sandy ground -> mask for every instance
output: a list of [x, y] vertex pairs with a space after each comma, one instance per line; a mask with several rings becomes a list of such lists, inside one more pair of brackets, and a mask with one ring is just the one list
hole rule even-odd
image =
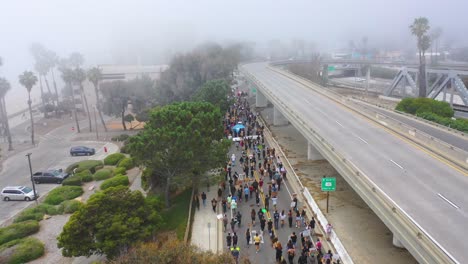
[[379, 263], [383, 264], [406, 263], [417, 263], [416, 261], [407, 250], [395, 248], [392, 244], [392, 235], [390, 231], [359, 196], [354, 191], [347, 183], [326, 160], [318, 161], [307, 161], [307, 141], [292, 125], [282, 126], [272, 126], [273, 112], [272, 107], [261, 110], [261, 114], [267, 122], [274, 136], [281, 146], [291, 163], [294, 167], [302, 182], [310, 191], [314, 198], [325, 214], [326, 208], [326, 195], [320, 191], [320, 183], [323, 175], [337, 177], [337, 191], [330, 194], [330, 200], [329, 213], [325, 215], [333, 225], [335, 230], [355, 263]]

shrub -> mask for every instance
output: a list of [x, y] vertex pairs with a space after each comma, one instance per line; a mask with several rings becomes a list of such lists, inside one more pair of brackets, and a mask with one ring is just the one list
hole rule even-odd
[[36, 238], [29, 237], [27, 238], [15, 240], [5, 244], [0, 247], [0, 260], [2, 263], [15, 264], [25, 263], [31, 261], [40, 257], [44, 254], [44, 244]]
[[83, 194], [83, 190], [82, 187], [78, 186], [62, 186], [54, 189], [50, 191], [46, 198], [45, 197], [44, 203], [55, 205], [57, 205], [61, 203], [66, 200], [70, 200], [75, 198]]
[[83, 171], [86, 170], [90, 170], [92, 174], [93, 173], [98, 169], [103, 167], [103, 162], [99, 160], [85, 160], [73, 164], [67, 167], [66, 172], [68, 173], [72, 173], [75, 168], [77, 168], [76, 172], [78, 173]]
[[76, 211], [82, 206], [82, 203], [76, 200], [67, 200], [63, 202], [59, 205], [59, 206], [63, 212], [63, 213], [68, 214], [74, 213]]
[[113, 170], [113, 174], [115, 175], [119, 174], [126, 175], [126, 168], [122, 167], [118, 167]]
[[120, 161], [125, 158], [125, 155], [121, 153], [115, 153], [108, 155], [104, 160], [104, 164], [107, 165], [115, 165], [119, 163], [119, 161]]
[[443, 125], [444, 125], [463, 132], [468, 133], [468, 121], [467, 119], [459, 118], [455, 120], [448, 118], [442, 117], [432, 113], [422, 113], [417, 115], [420, 117]]
[[31, 220], [41, 221], [42, 220], [44, 215], [46, 214], [51, 215], [55, 215], [63, 213], [58, 209], [58, 208], [53, 205], [43, 203], [39, 205], [34, 207], [23, 210], [14, 220], [15, 223]]
[[122, 134], [118, 136], [116, 136], [111, 138], [112, 141], [126, 141], [130, 136], [126, 134]]
[[109, 169], [101, 169], [97, 171], [96, 171], [94, 175], [92, 176], [95, 181], [98, 181], [108, 179], [112, 177], [112, 171]]
[[2, 245], [7, 242], [22, 238], [35, 233], [39, 231], [39, 225], [38, 221], [33, 220], [29, 220], [27, 221], [22, 222], [18, 223], [15, 223], [3, 228], [0, 228], [0, 245]]
[[81, 182], [89, 182], [93, 180], [92, 174], [90, 170], [89, 169], [85, 169], [87, 170], [84, 170], [76, 174], [75, 177], [77, 177], [81, 179]]
[[128, 170], [134, 167], [134, 163], [132, 158], [129, 158], [127, 157], [123, 159], [118, 163], [118, 167], [123, 167], [127, 170]]
[[116, 176], [112, 178], [106, 180], [102, 183], [100, 187], [102, 191], [103, 190], [108, 189], [108, 188], [122, 185], [124, 186], [128, 186], [129, 184], [129, 180], [127, 176], [123, 176], [123, 175], [121, 176]]
[[65, 186], [81, 186], [82, 184], [82, 179], [80, 177], [76, 176], [71, 176], [73, 177], [69, 177], [62, 182], [62, 185]]
[[447, 102], [438, 101], [430, 98], [405, 98], [401, 101], [400, 101], [396, 108], [396, 110], [402, 111], [407, 113], [419, 115], [423, 113], [433, 113], [442, 117], [452, 117], [454, 113], [453, 109], [450, 106]]

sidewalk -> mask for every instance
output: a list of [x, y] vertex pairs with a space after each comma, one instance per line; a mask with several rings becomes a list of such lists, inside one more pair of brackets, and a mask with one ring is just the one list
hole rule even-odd
[[[195, 211], [192, 229], [191, 240], [191, 244], [198, 246], [202, 250], [209, 250], [215, 253], [222, 253], [222, 221], [217, 219], [216, 215], [221, 213], [220, 208], [220, 201], [218, 201], [217, 214], [212, 211], [211, 201], [213, 198], [217, 199], [217, 194], [218, 186], [214, 185], [209, 187], [209, 192], [206, 186], [199, 188], [200, 208], [198, 209], [194, 206]], [[207, 196], [206, 205], [204, 208], [201, 198], [201, 192], [205, 192]]]

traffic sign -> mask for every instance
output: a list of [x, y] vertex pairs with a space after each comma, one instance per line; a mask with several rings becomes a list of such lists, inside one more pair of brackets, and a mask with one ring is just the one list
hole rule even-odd
[[328, 178], [322, 178], [321, 190], [324, 191], [328, 191], [326, 192], [332, 191], [336, 191], [336, 178], [332, 177]]
[[329, 72], [334, 71], [335, 71], [335, 66], [328, 66], [328, 70]]
[[251, 92], [255, 94], [257, 92], [256, 88], [252, 87], [251, 90]]

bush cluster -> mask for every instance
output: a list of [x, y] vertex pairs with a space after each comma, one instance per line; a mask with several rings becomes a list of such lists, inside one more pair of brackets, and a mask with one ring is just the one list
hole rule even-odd
[[405, 98], [401, 101], [400, 101], [396, 107], [396, 111], [397, 110], [415, 115], [419, 115], [423, 113], [432, 113], [442, 117], [449, 117], [447, 118], [453, 117], [454, 113], [453, 109], [450, 106], [447, 102], [438, 101], [430, 98]]
[[126, 168], [122, 167], [116, 167], [118, 168], [114, 168], [113, 173], [114, 175], [123, 174], [121, 175], [126, 175]]
[[103, 167], [103, 162], [99, 160], [85, 160], [83, 161], [77, 162], [67, 167], [65, 171], [68, 173], [72, 173], [75, 168], [77, 169], [76, 172], [77, 173], [81, 172], [85, 170], [89, 170], [92, 172], [90, 173], [95, 173], [95, 171]]
[[428, 112], [424, 113], [418, 114], [419, 117], [435, 122], [448, 127], [458, 130], [463, 132], [468, 133], [468, 120], [466, 119], [459, 118], [455, 120], [451, 118], [442, 117], [432, 113], [426, 113]]
[[41, 221], [42, 220], [44, 215], [46, 214], [51, 215], [55, 215], [60, 214], [63, 212], [58, 208], [57, 208], [53, 205], [42, 203], [37, 206], [23, 210], [14, 220], [15, 223], [31, 220]]
[[112, 175], [112, 170], [108, 169], [101, 169], [97, 171], [96, 171], [92, 177], [95, 181], [105, 180], [111, 178], [113, 174]]
[[74, 177], [79, 177], [77, 178], [81, 179], [81, 182], [89, 182], [93, 180], [92, 174], [90, 170], [89, 169], [85, 169], [87, 170], [84, 170], [76, 174]]
[[118, 164], [118, 167], [122, 167], [126, 169], [127, 170], [128, 170], [134, 167], [134, 162], [132, 158], [126, 157], [127, 158], [123, 158]]
[[15, 223], [3, 228], [0, 228], [0, 245], [2, 245], [8, 242], [18, 239], [26, 237], [39, 231], [39, 225], [38, 221], [33, 220], [29, 220], [27, 221], [22, 222], [18, 223]]
[[61, 203], [66, 200], [70, 200], [75, 198], [83, 194], [83, 190], [82, 187], [78, 186], [61, 186], [51, 190], [45, 199], [44, 202], [45, 203], [53, 205], [57, 205]]
[[122, 141], [122, 142], [127, 140], [130, 136], [126, 134], [122, 134], [118, 136], [116, 136], [111, 138], [111, 141]]
[[40, 257], [44, 254], [44, 244], [36, 238], [29, 237], [27, 238], [14, 240], [1, 246], [0, 247], [0, 259], [2, 263], [13, 264], [18, 264], [25, 263], [31, 261]]
[[125, 158], [125, 155], [121, 153], [115, 153], [108, 155], [104, 160], [104, 164], [107, 165], [115, 165], [119, 163], [119, 161], [120, 161]]
[[67, 200], [63, 202], [58, 206], [59, 210], [60, 211], [66, 214], [71, 214], [78, 210], [79, 210], [82, 205], [82, 203], [76, 200]]
[[81, 186], [82, 184], [82, 179], [80, 177], [76, 176], [71, 176], [64, 180], [62, 183], [63, 186]]
[[118, 175], [114, 177], [106, 180], [100, 185], [101, 190], [109, 189], [107, 188], [118, 186], [128, 186], [129, 184], [129, 180], [127, 176], [121, 175], [123, 176]]

